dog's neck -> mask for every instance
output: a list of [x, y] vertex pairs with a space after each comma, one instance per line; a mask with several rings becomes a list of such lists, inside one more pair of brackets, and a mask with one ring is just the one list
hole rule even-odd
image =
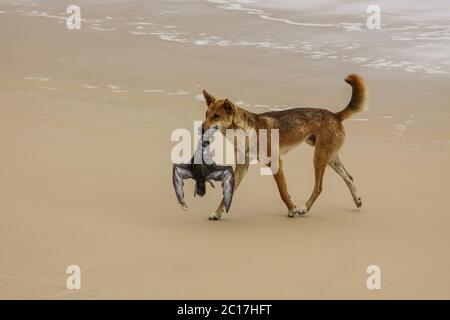
[[237, 107], [235, 113], [233, 120], [233, 124], [234, 129], [258, 129], [260, 120], [258, 115], [248, 111], [242, 108]]

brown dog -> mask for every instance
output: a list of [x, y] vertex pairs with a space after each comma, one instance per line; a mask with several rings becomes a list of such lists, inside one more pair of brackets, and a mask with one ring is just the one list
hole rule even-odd
[[[364, 80], [357, 75], [351, 74], [344, 80], [352, 86], [352, 94], [350, 102], [342, 111], [335, 113], [324, 109], [308, 108], [297, 108], [274, 112], [268, 112], [260, 114], [255, 114], [235, 106], [229, 99], [221, 100], [216, 99], [205, 91], [202, 91], [208, 107], [203, 125], [204, 129], [216, 128], [225, 134], [226, 129], [254, 129], [258, 131], [262, 129], [279, 129], [279, 155], [281, 156], [304, 141], [315, 147], [314, 159], [315, 183], [313, 191], [307, 202], [298, 210], [294, 204], [288, 192], [282, 166], [282, 161], [280, 157], [278, 170], [274, 175], [281, 197], [288, 209], [288, 216], [293, 217], [297, 214], [303, 215], [309, 211], [322, 190], [323, 176], [327, 165], [334, 169], [343, 179], [347, 185], [358, 208], [362, 205], [361, 199], [357, 196], [355, 185], [352, 177], [345, 168], [339, 158], [338, 152], [344, 141], [345, 133], [342, 121], [363, 110], [367, 94], [367, 90]], [[247, 171], [249, 165], [247, 161], [243, 164], [237, 164], [234, 172], [235, 182], [235, 192]], [[210, 215], [209, 220], [219, 220], [225, 207], [223, 199], [217, 210]]]

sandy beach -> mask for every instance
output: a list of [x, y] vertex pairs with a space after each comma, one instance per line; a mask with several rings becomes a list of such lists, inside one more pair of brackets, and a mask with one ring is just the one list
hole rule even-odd
[[[366, 28], [368, 2], [340, 1], [295, 5], [285, 0], [274, 6], [273, 1], [77, 1], [82, 13], [81, 30], [67, 30], [66, 23], [68, 1], [0, 1], [0, 143], [2, 147], [0, 175], [0, 299], [450, 299], [450, 203], [448, 199], [450, 172], [446, 166], [450, 161], [450, 18], [443, 14], [450, 6], [432, 0], [426, 10], [403, 0], [395, 8], [382, 0], [382, 29], [373, 31]], [[206, 107], [201, 95], [203, 89], [221, 98], [228, 98], [253, 113], [307, 106], [339, 111], [347, 104], [352, 89], [342, 80], [353, 71], [366, 79], [371, 98], [367, 110], [344, 122], [347, 138], [340, 155], [354, 178], [364, 206], [356, 210], [345, 184], [331, 169], [325, 173], [324, 190], [311, 211], [304, 217], [289, 218], [272, 177], [259, 175], [259, 165], [252, 166], [233, 200], [232, 211], [217, 222], [206, 219], [222, 199], [220, 188], [210, 189], [204, 199], [193, 198], [193, 182], [186, 183], [187, 212], [179, 207], [172, 187], [171, 134], [177, 127], [193, 131], [193, 122], [203, 120]], [[303, 144], [286, 155], [284, 163], [288, 187], [295, 204], [300, 205], [308, 198], [314, 183], [313, 148]], [[66, 267], [75, 264], [81, 267], [82, 290], [66, 289]], [[381, 290], [368, 290], [366, 268], [374, 264], [381, 268]]]

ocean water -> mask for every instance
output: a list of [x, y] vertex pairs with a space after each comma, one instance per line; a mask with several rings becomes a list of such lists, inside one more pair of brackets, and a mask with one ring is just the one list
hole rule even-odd
[[[281, 45], [277, 48], [303, 52], [312, 59], [333, 59], [358, 64], [370, 68], [397, 69], [412, 73], [421, 72], [432, 74], [448, 74], [450, 70], [450, 1], [433, 0], [365, 1], [337, 0], [306, 1], [284, 0], [205, 0], [209, 3], [222, 10], [234, 11], [261, 19], [261, 25], [268, 29], [275, 24], [284, 24], [290, 28], [288, 31], [284, 30], [274, 38], [282, 40], [290, 39], [287, 44]], [[368, 30], [367, 20], [371, 13], [366, 10], [374, 3], [380, 8], [381, 28], [376, 30]], [[307, 39], [299, 44], [295, 40], [296, 35], [299, 39]]]
[[[369, 30], [366, 23], [370, 13], [365, 12], [373, 1], [334, 0], [308, 1], [284, 0], [189, 0], [155, 1], [132, 0], [79, 0], [79, 5], [83, 7], [96, 5], [105, 7], [105, 14], [83, 15], [83, 26], [95, 32], [125, 32], [131, 37], [139, 37], [144, 41], [149, 37], [182, 45], [197, 46], [200, 51], [202, 47], [245, 47], [257, 50], [275, 52], [281, 56], [285, 54], [297, 54], [303, 59], [323, 60], [354, 64], [367, 68], [387, 70], [399, 70], [410, 73], [421, 73], [445, 76], [450, 75], [450, 1], [440, 0], [400, 0], [396, 1], [380, 0], [375, 2], [380, 7], [381, 29]], [[69, 1], [23, 0], [1, 0], [0, 5], [0, 16], [7, 14], [18, 14], [35, 18], [51, 18], [57, 23], [65, 24], [65, 13], [61, 9], [62, 3], [73, 4]], [[110, 14], [108, 9], [118, 5], [141, 8], [139, 16]], [[59, 10], [54, 6], [57, 2]]]

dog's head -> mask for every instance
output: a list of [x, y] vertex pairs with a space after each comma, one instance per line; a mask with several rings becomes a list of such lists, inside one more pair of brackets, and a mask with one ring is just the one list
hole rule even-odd
[[231, 128], [236, 110], [235, 106], [232, 102], [227, 99], [216, 99], [211, 95], [204, 90], [203, 93], [207, 106], [207, 110], [205, 115], [205, 119], [202, 125], [203, 130], [213, 129], [215, 130], [219, 130], [223, 132], [227, 129]]

